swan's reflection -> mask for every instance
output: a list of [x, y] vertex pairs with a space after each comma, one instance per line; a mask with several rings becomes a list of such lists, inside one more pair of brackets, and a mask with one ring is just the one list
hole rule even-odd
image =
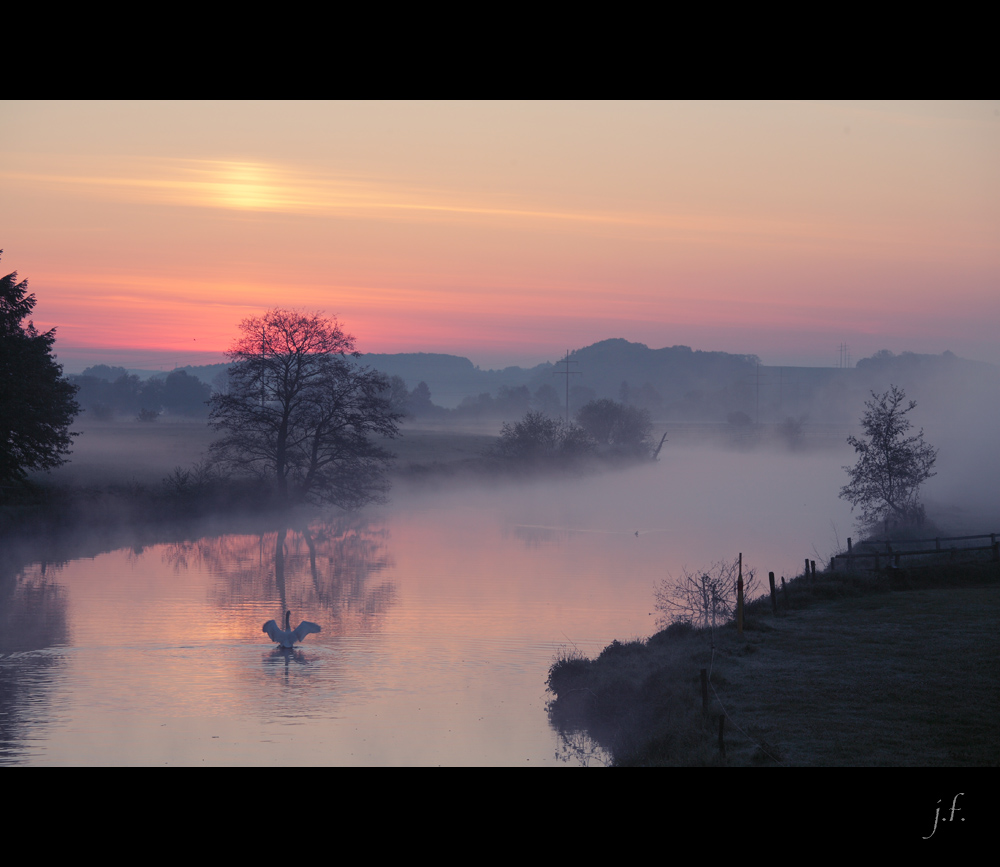
[[[171, 544], [165, 548], [163, 559], [179, 572], [200, 566], [225, 579], [214, 587], [215, 603], [224, 610], [251, 610], [262, 602], [273, 605], [276, 629], [289, 608], [305, 613], [308, 622], [315, 621], [322, 625], [324, 637], [372, 633], [396, 598], [394, 582], [387, 579], [372, 585], [372, 578], [393, 565], [387, 549], [388, 532], [383, 521], [360, 514], [339, 514], [294, 526], [289, 524], [266, 532], [242, 535], [230, 534]], [[261, 628], [258, 619], [251, 632]]]

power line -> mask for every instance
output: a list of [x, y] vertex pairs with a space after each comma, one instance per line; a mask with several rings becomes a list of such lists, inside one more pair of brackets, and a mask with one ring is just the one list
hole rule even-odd
[[583, 375], [578, 371], [571, 371], [568, 366], [573, 363], [579, 364], [578, 361], [570, 359], [570, 352], [567, 348], [565, 358], [555, 363], [558, 364], [566, 364], [566, 371], [554, 371], [553, 375], [566, 375], [566, 419], [567, 425], [570, 421], [569, 384], [569, 377], [572, 375]]

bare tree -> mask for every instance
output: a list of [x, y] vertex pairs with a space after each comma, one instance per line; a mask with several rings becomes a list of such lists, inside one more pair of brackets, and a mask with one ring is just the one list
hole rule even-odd
[[904, 406], [906, 396], [903, 390], [891, 385], [888, 391], [880, 395], [873, 392], [861, 421], [865, 434], [863, 438], [849, 436], [847, 441], [860, 456], [853, 467], [844, 467], [851, 481], [841, 489], [840, 496], [860, 511], [859, 525], [869, 531], [883, 524], [887, 533], [892, 520], [899, 524], [918, 523], [923, 519], [924, 509], [919, 500], [919, 487], [936, 473], [932, 471], [938, 451], [924, 441], [922, 428], [916, 436], [905, 436], [913, 425], [905, 416], [917, 406], [912, 399]]
[[211, 397], [210, 424], [225, 435], [211, 447], [213, 457], [225, 466], [272, 479], [280, 502], [328, 502], [348, 509], [382, 498], [388, 487], [383, 471], [393, 455], [371, 440], [371, 436], [395, 437], [400, 414], [391, 404], [388, 379], [379, 372], [358, 366], [354, 337], [345, 333], [335, 318], [273, 308], [261, 317], [250, 317], [240, 324], [241, 335], [227, 353], [231, 361], [228, 389]]
[[656, 625], [662, 629], [677, 621], [686, 621], [697, 627], [712, 627], [721, 626], [735, 616], [741, 565], [744, 584], [744, 599], [749, 602], [756, 594], [756, 570], [748, 567], [738, 557], [731, 562], [717, 562], [708, 570], [699, 574], [686, 571], [677, 579], [664, 579], [654, 589], [655, 607], [659, 613]]

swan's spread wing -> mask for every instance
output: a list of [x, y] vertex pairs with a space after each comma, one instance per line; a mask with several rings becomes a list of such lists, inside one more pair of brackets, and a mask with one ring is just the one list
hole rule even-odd
[[321, 631], [321, 627], [314, 623], [306, 621], [302, 621], [294, 631], [295, 636], [297, 641], [302, 642], [307, 635], [313, 633], [318, 633]]
[[284, 638], [289, 634], [279, 628], [275, 620], [272, 619], [263, 624], [262, 632], [267, 633], [271, 640], [278, 643], [282, 643]]

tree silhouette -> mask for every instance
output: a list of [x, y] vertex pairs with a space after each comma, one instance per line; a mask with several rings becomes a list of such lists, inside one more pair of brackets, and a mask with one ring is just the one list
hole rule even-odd
[[65, 463], [72, 441], [69, 428], [80, 409], [74, 398], [76, 387], [63, 378], [61, 366], [56, 363], [52, 350], [55, 339], [55, 328], [40, 334], [31, 321], [22, 325], [36, 305], [35, 295], [27, 293], [27, 280], [17, 282], [17, 271], [0, 278], [0, 485], [25, 481], [30, 470], [47, 470]]
[[207, 403], [211, 396], [211, 387], [183, 370], [176, 370], [167, 375], [163, 385], [162, 403], [169, 412], [179, 414], [195, 416], [207, 414]]
[[227, 354], [231, 360], [228, 390], [211, 398], [210, 425], [226, 434], [210, 448], [217, 461], [239, 471], [256, 474], [272, 481], [280, 502], [328, 502], [348, 509], [382, 498], [388, 487], [383, 471], [393, 454], [368, 439], [372, 435], [395, 437], [400, 414], [390, 403], [387, 376], [357, 365], [354, 337], [344, 333], [336, 319], [274, 308], [260, 317], [250, 317], [240, 324], [241, 335]]
[[576, 463], [592, 451], [593, 443], [579, 426], [567, 424], [560, 419], [553, 419], [537, 411], [528, 411], [522, 420], [513, 424], [503, 423], [500, 437], [488, 451], [488, 456], [510, 468], [523, 469], [564, 467]]
[[577, 422], [604, 452], [633, 457], [647, 457], [652, 454], [653, 446], [651, 439], [652, 424], [648, 410], [618, 402], [607, 398], [587, 402], [577, 413]]
[[932, 471], [938, 451], [923, 441], [923, 429], [915, 436], [905, 436], [913, 424], [904, 416], [916, 407], [916, 402], [911, 399], [904, 409], [905, 392], [893, 385], [881, 396], [872, 391], [872, 399], [865, 403], [866, 411], [860, 420], [865, 432], [865, 438], [849, 436], [847, 441], [860, 456], [853, 467], [844, 467], [850, 477], [850, 482], [842, 488], [840, 495], [861, 511], [860, 524], [862, 528], [872, 530], [883, 524], [887, 533], [891, 521], [901, 524], [918, 523], [923, 519], [924, 510], [919, 500], [919, 487], [936, 473]]

